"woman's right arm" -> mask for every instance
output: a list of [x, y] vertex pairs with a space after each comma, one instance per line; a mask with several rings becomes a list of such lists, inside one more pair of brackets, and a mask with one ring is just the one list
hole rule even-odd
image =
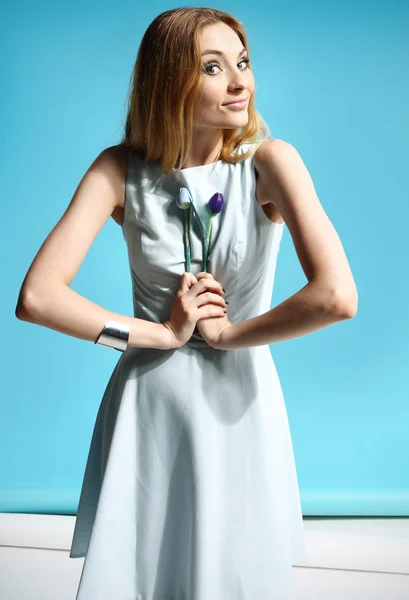
[[120, 146], [112, 146], [102, 151], [89, 168], [80, 182], [65, 212], [43, 243], [35, 257], [25, 277], [20, 290], [15, 313], [18, 319], [40, 325], [74, 337], [94, 342], [99, 336], [107, 320], [119, 321], [130, 326], [128, 346], [167, 349], [175, 347], [171, 332], [162, 324], [119, 314], [106, 309], [75, 292], [70, 285], [84, 260], [92, 243], [117, 206], [123, 206], [128, 159], [128, 150]]

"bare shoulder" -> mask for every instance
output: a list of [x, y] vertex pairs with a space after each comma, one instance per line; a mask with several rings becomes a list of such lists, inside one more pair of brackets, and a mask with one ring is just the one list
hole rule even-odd
[[104, 150], [107, 154], [111, 156], [113, 160], [114, 160], [124, 168], [126, 169], [130, 149], [122, 144], [118, 144], [109, 147]]
[[257, 193], [260, 204], [266, 204], [275, 206], [275, 209], [269, 206], [269, 210], [278, 210], [282, 218], [288, 225], [287, 220], [290, 215], [286, 210], [286, 205], [282, 198], [288, 195], [290, 187], [294, 188], [296, 182], [300, 188], [309, 189], [313, 184], [309, 173], [297, 149], [290, 143], [278, 138], [266, 140], [259, 145], [255, 153], [254, 160], [254, 165], [257, 175]]
[[117, 221], [115, 211], [119, 213], [124, 206], [125, 188], [128, 166], [129, 148], [119, 144], [105, 148], [100, 154], [92, 166], [96, 169], [104, 176], [108, 178], [115, 191], [116, 203], [116, 208], [112, 216]]
[[262, 142], [258, 147], [255, 153], [254, 160], [254, 164], [258, 171], [263, 170], [263, 165], [270, 162], [284, 153], [290, 153], [295, 150], [294, 146], [288, 142], [278, 138], [273, 139], [269, 139]]
[[278, 155], [284, 146], [288, 143], [280, 139], [269, 139], [260, 144], [254, 154], [254, 165], [256, 177], [256, 193], [257, 199], [267, 217], [272, 221], [278, 224], [284, 223], [284, 220], [280, 214], [276, 200], [278, 192], [278, 188], [275, 182], [270, 175], [271, 161], [274, 160], [274, 155]]

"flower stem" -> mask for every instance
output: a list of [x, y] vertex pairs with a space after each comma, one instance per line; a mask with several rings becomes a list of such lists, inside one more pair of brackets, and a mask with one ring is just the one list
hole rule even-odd
[[212, 220], [210, 220], [207, 232], [207, 236], [204, 240], [203, 249], [203, 268], [204, 272], [208, 272], [208, 254], [210, 245], [211, 237], [212, 224]]
[[190, 244], [189, 236], [190, 224], [191, 209], [190, 207], [186, 210], [184, 210], [184, 217], [185, 215], [184, 224], [185, 251], [186, 269], [187, 272], [190, 272], [191, 268]]

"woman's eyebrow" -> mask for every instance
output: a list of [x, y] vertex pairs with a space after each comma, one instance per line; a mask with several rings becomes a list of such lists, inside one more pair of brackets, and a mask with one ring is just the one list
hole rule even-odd
[[[201, 56], [203, 56], [207, 54], [214, 54], [222, 56], [224, 55], [224, 53], [220, 51], [212, 49], [210, 49], [203, 51], [201, 54]], [[245, 52], [247, 52], [246, 48], [242, 47], [244, 48], [239, 52], [238, 57]]]

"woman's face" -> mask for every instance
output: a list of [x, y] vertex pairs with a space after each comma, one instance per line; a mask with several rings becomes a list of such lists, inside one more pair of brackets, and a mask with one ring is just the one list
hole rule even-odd
[[224, 128], [235, 129], [245, 126], [248, 121], [248, 99], [243, 107], [237, 107], [227, 106], [227, 104], [250, 97], [254, 90], [254, 80], [253, 75], [246, 62], [247, 54], [237, 34], [226, 24], [220, 22], [202, 28], [200, 41], [202, 57], [202, 66], [201, 81], [195, 108], [195, 128]]

